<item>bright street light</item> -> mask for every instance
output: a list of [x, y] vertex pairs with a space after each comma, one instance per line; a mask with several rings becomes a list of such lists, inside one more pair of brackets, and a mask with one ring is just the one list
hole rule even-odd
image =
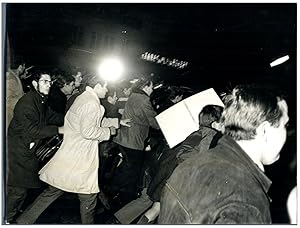
[[123, 66], [120, 60], [119, 59], [109, 58], [111, 59], [107, 59], [102, 62], [99, 67], [99, 73], [102, 78], [107, 81], [114, 81], [118, 80], [121, 76], [123, 72]]
[[281, 57], [270, 63], [271, 68], [272, 67], [276, 66], [285, 62], [289, 59], [289, 55], [287, 55], [282, 57]]

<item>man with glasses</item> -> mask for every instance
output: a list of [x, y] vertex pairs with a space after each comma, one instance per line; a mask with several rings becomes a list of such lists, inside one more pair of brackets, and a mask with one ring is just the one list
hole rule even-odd
[[59, 133], [63, 134], [63, 127], [57, 127], [63, 125], [63, 115], [56, 113], [49, 108], [46, 98], [49, 93], [52, 83], [50, 75], [47, 73], [37, 70], [33, 77], [32, 84], [33, 88], [21, 98], [20, 98], [15, 107], [13, 117], [8, 128], [7, 142], [6, 167], [6, 216], [5, 218], [7, 223], [12, 223], [16, 214], [21, 207], [26, 197], [28, 190], [32, 188], [39, 188], [41, 185], [40, 181], [38, 177], [39, 163], [35, 153], [36, 149], [40, 146], [42, 139], [55, 135]]

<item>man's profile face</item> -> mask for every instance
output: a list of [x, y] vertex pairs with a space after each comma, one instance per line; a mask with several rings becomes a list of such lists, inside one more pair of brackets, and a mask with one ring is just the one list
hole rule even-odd
[[75, 86], [77, 89], [80, 85], [82, 80], [82, 73], [81, 72], [77, 72], [77, 74], [75, 76]]
[[102, 87], [102, 85], [98, 83], [95, 87], [95, 91], [97, 94], [99, 98], [105, 98], [106, 94], [108, 91], [107, 87], [107, 83], [105, 82], [103, 85]]
[[280, 152], [286, 140], [287, 135], [286, 124], [287, 124], [289, 120], [288, 113], [288, 108], [287, 103], [283, 100], [278, 102], [279, 107], [280, 107], [283, 112], [283, 114], [280, 120], [280, 124], [278, 127], [272, 126], [269, 128], [267, 137], [268, 139], [266, 143], [266, 151], [263, 151], [262, 158], [262, 163], [265, 165], [269, 165], [273, 163], [278, 160], [280, 156]]
[[150, 82], [150, 85], [145, 87], [147, 89], [149, 97], [153, 92], [153, 87], [154, 89], [153, 82]]
[[38, 82], [37, 81], [37, 85], [36, 89], [39, 90], [37, 91], [44, 95], [48, 95], [50, 91], [50, 86], [51, 88], [52, 83], [50, 75], [46, 74], [42, 74]]
[[68, 84], [65, 84], [64, 87], [65, 95], [71, 95], [73, 92], [75, 88], [75, 82], [73, 81]]
[[26, 69], [25, 64], [22, 64], [18, 66], [18, 70], [19, 74], [20, 75], [24, 74]]

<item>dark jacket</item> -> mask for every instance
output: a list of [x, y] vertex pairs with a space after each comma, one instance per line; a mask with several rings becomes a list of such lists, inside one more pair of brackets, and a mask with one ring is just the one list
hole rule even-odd
[[105, 110], [105, 117], [108, 118], [116, 118], [120, 119], [121, 118], [121, 114], [118, 111], [119, 107], [115, 104], [115, 105], [108, 102], [107, 99], [101, 99], [101, 104], [104, 106]]
[[212, 139], [216, 135], [217, 131], [209, 127], [201, 126], [198, 131], [194, 132], [188, 137], [179, 145], [172, 149], [166, 150], [160, 159], [159, 167], [156, 174], [150, 183], [147, 193], [151, 199], [151, 200], [155, 202], [160, 201], [161, 193], [164, 186], [167, 180], [171, 175], [176, 167], [185, 160], [193, 156], [199, 155], [209, 149]]
[[252, 160], [232, 138], [228, 136], [224, 136], [219, 141], [218, 145], [214, 148], [209, 150], [197, 158], [194, 157], [186, 160], [177, 167], [170, 178], [167, 182], [161, 200], [161, 208], [159, 220], [159, 224], [271, 224], [271, 219], [269, 205], [269, 198], [267, 194], [271, 182]]
[[40, 144], [42, 139], [58, 134], [58, 127], [54, 125], [62, 126], [63, 122], [63, 115], [60, 115], [51, 110], [47, 104], [45, 98], [43, 97], [34, 90], [32, 90], [23, 96], [17, 103], [14, 110], [14, 115], [8, 129], [7, 146], [7, 165], [8, 177], [7, 184], [13, 186], [29, 188], [35, 188], [40, 186], [40, 182], [38, 176], [38, 172], [39, 166], [38, 161], [35, 155], [35, 151]]
[[60, 88], [54, 85], [51, 88], [48, 98], [48, 103], [51, 109], [56, 112], [58, 113], [65, 114], [66, 112], [67, 97], [60, 89]]
[[122, 115], [122, 119], [131, 119], [130, 123], [131, 127], [125, 127], [121, 126], [116, 137], [113, 141], [120, 145], [131, 149], [138, 150], [143, 150], [145, 145], [145, 139], [147, 138], [149, 131], [149, 126], [159, 130], [159, 126], [155, 118], [156, 114], [150, 102], [149, 96], [141, 90], [132, 93], [127, 102], [125, 106], [124, 114]]

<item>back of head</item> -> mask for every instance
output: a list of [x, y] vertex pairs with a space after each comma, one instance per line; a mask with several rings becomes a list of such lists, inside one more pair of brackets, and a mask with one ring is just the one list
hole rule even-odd
[[99, 76], [96, 74], [89, 74], [91, 75], [86, 75], [82, 82], [85, 85], [83, 86], [88, 86], [92, 88], [96, 87], [94, 86], [98, 84], [104, 85], [105, 81]]
[[212, 123], [216, 121], [219, 121], [222, 114], [223, 109], [221, 106], [213, 105], [206, 105], [201, 111], [199, 115], [199, 124], [202, 126], [211, 126]]
[[132, 87], [132, 83], [128, 80], [124, 80], [119, 83], [119, 88], [123, 90], [123, 89], [127, 89]]
[[225, 107], [221, 119], [221, 121], [224, 126], [225, 130], [224, 134], [229, 135], [236, 140], [247, 140], [254, 139], [256, 134], [256, 130], [259, 125], [265, 121], [269, 121], [272, 126], [278, 127], [280, 123], [280, 119], [283, 114], [282, 111], [278, 105], [278, 101], [283, 99], [273, 93], [275, 92], [270, 90], [265, 87], [261, 87], [256, 85], [241, 85], [234, 88], [231, 93], [224, 97], [224, 101]]
[[152, 85], [150, 84], [153, 83], [152, 78], [150, 78], [140, 77], [138, 81], [134, 83], [132, 89], [133, 87], [133, 91], [135, 91], [137, 89], [141, 90], [147, 86], [148, 86]]

